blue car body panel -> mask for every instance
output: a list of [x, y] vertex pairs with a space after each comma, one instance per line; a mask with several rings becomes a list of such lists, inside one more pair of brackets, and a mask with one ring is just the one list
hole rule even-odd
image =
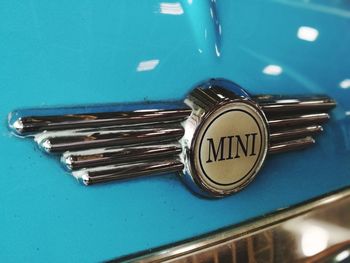
[[[0, 175], [0, 261], [5, 262], [31, 261], [45, 262], [49, 259], [53, 262], [101, 261], [193, 237], [285, 208], [348, 186], [350, 181], [350, 5], [348, 1], [296, 1], [284, 0], [256, 1], [203, 1], [199, 0], [177, 1], [56, 1], [16, 1], [2, 0], [0, 4], [0, 115], [3, 121], [0, 127]], [[157, 100], [182, 100], [195, 84], [212, 76], [230, 79], [254, 94], [327, 94], [339, 102], [315, 147], [306, 150], [269, 157], [264, 167], [255, 180], [247, 188], [235, 195], [219, 200], [204, 199], [192, 194], [181, 182], [176, 173], [90, 187], [83, 187], [66, 174], [53, 158], [40, 151], [32, 141], [18, 139], [7, 130], [7, 114], [16, 108], [94, 103], [145, 102]]]

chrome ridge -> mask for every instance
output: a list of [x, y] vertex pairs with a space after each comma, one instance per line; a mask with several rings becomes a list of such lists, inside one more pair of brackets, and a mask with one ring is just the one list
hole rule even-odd
[[74, 170], [99, 166], [108, 165], [115, 163], [124, 163], [130, 161], [142, 161], [147, 160], [150, 158], [154, 159], [159, 158], [163, 156], [174, 156], [179, 155], [182, 151], [182, 147], [178, 142], [173, 144], [155, 145], [130, 146], [124, 147], [114, 147], [100, 148], [92, 150], [78, 151], [70, 152], [68, 151], [62, 154], [61, 161], [66, 167], [69, 170]]
[[133, 127], [140, 125], [169, 122], [177, 122], [182, 120], [190, 114], [190, 109], [162, 110], [144, 110], [140, 109], [140, 110], [125, 112], [100, 112], [98, 113], [92, 112], [85, 114], [72, 114], [43, 116], [24, 116], [14, 120], [11, 126], [19, 135], [27, 135], [34, 134], [45, 131], [53, 131], [70, 129], [75, 130], [86, 128], [117, 127]]
[[181, 171], [184, 165], [179, 158], [171, 158], [159, 161], [151, 160], [152, 161], [147, 160], [143, 162], [139, 162], [122, 164], [113, 165], [75, 171], [71, 172], [73, 176], [84, 184], [87, 185], [103, 182], [114, 181], [135, 178], [141, 176], [171, 172]]
[[185, 101], [190, 107], [178, 102], [172, 102], [165, 104], [129, 105], [130, 110], [121, 110], [120, 105], [110, 105], [84, 106], [80, 108], [32, 109], [14, 111], [9, 116], [9, 126], [16, 135], [23, 137], [32, 136], [41, 149], [48, 153], [60, 155], [62, 162], [67, 169], [73, 171], [73, 175], [86, 185], [166, 172], [184, 172], [188, 159], [189, 149], [185, 147], [186, 143], [186, 131], [196, 120], [190, 119], [196, 115], [200, 119], [206, 111], [210, 112], [214, 108], [221, 103], [240, 101], [244, 101], [263, 113], [266, 120], [266, 126], [270, 135], [268, 141], [268, 153], [278, 153], [305, 148], [315, 143], [314, 137], [322, 131], [322, 124], [330, 118], [328, 111], [337, 105], [333, 100], [325, 96], [284, 96], [266, 95], [250, 96], [242, 89], [236, 86], [233, 91], [220, 87], [221, 83], [225, 84], [225, 80], [210, 80], [207, 87], [199, 87], [193, 90]]
[[324, 197], [318, 198], [300, 205], [279, 211], [237, 226], [233, 226], [207, 234], [202, 237], [146, 251], [116, 259], [108, 262], [138, 262], [142, 263], [155, 262], [199, 262], [223, 262], [227, 263], [244, 262], [350, 262], [350, 212], [348, 208], [350, 204], [350, 189], [348, 188]]
[[126, 129], [117, 127], [110, 129], [104, 129], [104, 128], [86, 131], [82, 130], [72, 130], [68, 132], [49, 132], [40, 134], [35, 136], [35, 140], [44, 151], [51, 153], [62, 153], [68, 151], [86, 150], [96, 148], [101, 148], [111, 146], [117, 146], [141, 144], [165, 141], [174, 141], [181, 138], [184, 133], [184, 131], [181, 125], [169, 125], [166, 127], [154, 126], [150, 127], [144, 127], [140, 126], [130, 127]]

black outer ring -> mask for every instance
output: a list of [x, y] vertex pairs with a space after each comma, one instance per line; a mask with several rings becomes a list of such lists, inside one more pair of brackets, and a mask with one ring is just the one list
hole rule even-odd
[[[243, 180], [250, 174], [252, 170], [256, 168], [255, 166], [260, 159], [262, 152], [262, 147], [263, 141], [261, 129], [259, 124], [255, 117], [250, 113], [244, 110], [240, 109], [230, 109], [228, 110], [223, 112], [214, 118], [209, 124], [204, 131], [201, 140], [200, 138], [200, 142], [198, 154], [199, 162], [201, 170], [207, 179], [213, 183], [217, 185], [224, 186], [228, 186], [236, 184]], [[255, 122], [256, 123], [259, 130], [261, 143], [259, 151], [259, 154], [254, 164], [250, 170], [240, 179], [234, 182], [228, 184], [224, 184], [218, 183], [211, 179], [206, 173], [203, 167], [201, 157], [200, 159], [200, 154], [202, 146], [202, 143], [204, 136], [209, 128], [215, 120], [224, 114], [225, 114], [232, 111], [240, 111], [245, 113], [249, 115]]]

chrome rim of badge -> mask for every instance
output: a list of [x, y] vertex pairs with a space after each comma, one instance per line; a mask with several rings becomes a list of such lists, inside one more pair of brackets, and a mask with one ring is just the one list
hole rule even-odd
[[326, 96], [288, 96], [262, 95], [252, 96], [236, 84], [224, 79], [212, 79], [197, 86], [183, 102], [176, 102], [137, 104], [111, 104], [53, 108], [42, 108], [17, 110], [9, 114], [9, 126], [15, 134], [21, 137], [33, 137], [41, 149], [48, 153], [59, 155], [64, 166], [85, 185], [135, 178], [141, 176], [173, 172], [180, 172], [182, 179], [191, 190], [205, 197], [221, 197], [237, 192], [249, 184], [261, 169], [267, 155], [305, 148], [315, 143], [314, 136], [323, 130], [321, 124], [329, 119], [328, 111], [335, 107], [335, 101]]

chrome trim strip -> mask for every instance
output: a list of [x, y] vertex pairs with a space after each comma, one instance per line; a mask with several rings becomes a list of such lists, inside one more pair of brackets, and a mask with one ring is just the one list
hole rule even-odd
[[328, 111], [336, 106], [336, 102], [328, 97], [326, 96], [314, 96], [310, 97], [300, 96], [287, 96], [269, 95], [265, 96], [252, 96], [259, 104], [267, 115], [276, 113], [287, 112], [296, 112], [300, 111], [304, 112], [309, 111], [313, 112], [318, 111]]
[[103, 128], [91, 132], [77, 131], [73, 131], [69, 133], [50, 132], [39, 135], [35, 139], [41, 148], [47, 152], [52, 153], [62, 153], [66, 151], [73, 151], [88, 150], [94, 148], [100, 148], [112, 146], [119, 146], [141, 144], [153, 142], [159, 144], [164, 141], [178, 141], [184, 134], [184, 128], [180, 125], [169, 125], [166, 127], [158, 127], [156, 126], [147, 128], [131, 127], [127, 129], [104, 130]]
[[122, 147], [112, 147], [81, 151], [70, 152], [66, 152], [62, 155], [61, 162], [66, 166], [68, 170], [75, 170], [84, 168], [88, 168], [107, 165], [128, 163], [138, 161], [157, 159], [166, 157], [179, 155], [182, 151], [182, 147], [178, 142], [173, 144], [155, 145], [134, 146]]
[[26, 116], [20, 117], [9, 124], [14, 130], [14, 131], [20, 135], [27, 135], [32, 133], [36, 133], [46, 131], [72, 129], [93, 128], [107, 127], [120, 125], [125, 126], [134, 126], [140, 124], [142, 125], [152, 123], [175, 122], [179, 122], [188, 117], [191, 112], [189, 109], [178, 109], [174, 110], [141, 110], [125, 112], [104, 112], [80, 114], [72, 114], [48, 116]]
[[[186, 262], [190, 259], [194, 262], [200, 262], [195, 260], [195, 253], [199, 253], [203, 250], [212, 248], [214, 249], [227, 244], [227, 246], [241, 239], [270, 230], [282, 226], [280, 225], [289, 221], [300, 217], [301, 223], [306, 216], [319, 211], [322, 209], [331, 209], [333, 205], [338, 204], [342, 201], [350, 202], [350, 187], [337, 192], [294, 207], [280, 211], [274, 213], [238, 226], [232, 226], [224, 230], [220, 230], [191, 241], [185, 241], [172, 246], [170, 245], [165, 248], [157, 249], [150, 253], [149, 251], [139, 253], [138, 255], [132, 255], [109, 261], [112, 262], [140, 262], [144, 263], [151, 262], [177, 261]], [[218, 258], [211, 258], [214, 259], [207, 262], [219, 262]], [[350, 222], [349, 213], [348, 211], [348, 217], [345, 221]], [[316, 261], [311, 261], [312, 258], [309, 258], [311, 263]], [[282, 251], [282, 258], [284, 255]], [[290, 248], [284, 248], [288, 250]]]
[[317, 126], [313, 126], [298, 128], [294, 129], [282, 130], [278, 132], [271, 133], [270, 136], [270, 141], [273, 142], [284, 141], [297, 138], [301, 138], [309, 136], [315, 135], [323, 131], [323, 130], [322, 126], [316, 125]]
[[272, 130], [276, 130], [279, 128], [283, 128], [293, 126], [301, 126], [310, 125], [321, 124], [329, 120], [330, 118], [329, 114], [325, 113], [317, 113], [315, 114], [310, 114], [291, 116], [284, 116], [268, 117], [268, 121], [269, 125]]
[[85, 185], [90, 185], [98, 183], [102, 183], [112, 181], [116, 181], [134, 178], [147, 175], [176, 172], [179, 172], [183, 169], [184, 165], [178, 158], [170, 158], [165, 160], [159, 161], [153, 161], [116, 165], [107, 166], [88, 169], [84, 169], [72, 172], [72, 175]]
[[[178, 122], [183, 120], [191, 114], [191, 109], [179, 108], [180, 109], [159, 110], [155, 109], [151, 110], [138, 110], [126, 112], [117, 111], [115, 112], [105, 112], [76, 114], [54, 115], [30, 115], [31, 111], [26, 109], [28, 116], [21, 116], [21, 113], [14, 114], [14, 120], [11, 115], [9, 118], [9, 125], [18, 135], [26, 135], [39, 132], [52, 130], [75, 129], [116, 126], [119, 125], [125, 126], [132, 125], [138, 125], [141, 120], [142, 124], [149, 123], [160, 123], [166, 121], [171, 121]], [[335, 101], [327, 97], [322, 96], [306, 97], [291, 97], [271, 95], [269, 96], [253, 96], [257, 101], [268, 116], [271, 113], [290, 112], [302, 110], [321, 111], [327, 111], [336, 106]], [[205, 95], [205, 99], [209, 105], [215, 102], [215, 99]], [[45, 112], [44, 108], [42, 111]], [[198, 93], [199, 89], [196, 92]]]
[[276, 154], [291, 151], [296, 150], [300, 150], [312, 145], [315, 144], [315, 140], [311, 137], [307, 137], [305, 138], [299, 139], [286, 141], [273, 144], [270, 145], [269, 150], [269, 154]]

